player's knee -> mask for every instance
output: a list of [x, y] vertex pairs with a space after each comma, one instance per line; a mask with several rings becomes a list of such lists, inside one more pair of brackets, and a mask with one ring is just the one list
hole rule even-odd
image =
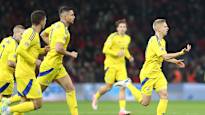
[[40, 109], [42, 106], [42, 99], [35, 99], [37, 100], [33, 100], [35, 110], [36, 109]]
[[111, 90], [112, 86], [113, 85], [108, 84], [106, 85], [106, 89], [107, 91]]
[[160, 95], [160, 99], [168, 99], [168, 93], [166, 92], [162, 92]]
[[66, 92], [70, 92], [75, 90], [75, 89], [74, 85], [67, 85], [64, 87], [65, 91]]
[[107, 83], [106, 84], [106, 88], [107, 86], [110, 90], [112, 88], [113, 84]]
[[148, 106], [150, 103], [150, 101], [148, 100], [142, 100], [141, 104], [144, 106]]

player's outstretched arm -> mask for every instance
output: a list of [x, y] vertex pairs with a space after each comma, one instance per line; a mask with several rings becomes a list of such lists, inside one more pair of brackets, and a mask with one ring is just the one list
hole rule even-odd
[[185, 66], [184, 62], [183, 61], [185, 60], [180, 59], [178, 60], [174, 58], [172, 59], [165, 60], [165, 61], [176, 64], [177, 65], [181, 68], [184, 68]]
[[63, 43], [57, 42], [56, 45], [56, 52], [58, 52], [58, 53], [63, 55], [70, 56], [73, 58], [77, 58], [78, 54], [78, 53], [74, 51], [70, 52], [65, 50]]
[[188, 44], [187, 47], [183, 48], [180, 52], [172, 53], [163, 54], [162, 56], [164, 60], [167, 60], [178, 57], [187, 53], [191, 50], [191, 45]]

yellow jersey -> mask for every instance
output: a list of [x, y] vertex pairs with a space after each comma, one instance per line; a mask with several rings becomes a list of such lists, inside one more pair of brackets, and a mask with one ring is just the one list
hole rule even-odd
[[55, 68], [56, 67], [60, 67], [62, 64], [64, 55], [62, 54], [58, 54], [60, 53], [56, 52], [56, 43], [60, 43], [64, 44], [64, 47], [66, 50], [70, 40], [70, 34], [67, 27], [60, 21], [57, 22], [53, 24], [49, 27], [44, 30], [45, 33], [49, 34], [49, 42], [50, 50], [47, 54], [42, 63], [42, 65], [45, 65], [50, 66]]
[[159, 40], [156, 36], [153, 36], [149, 39], [148, 44], [146, 49], [145, 58], [145, 63], [143, 65], [141, 72], [148, 78], [153, 78], [158, 77], [154, 75], [158, 72], [161, 72], [162, 71], [161, 68], [163, 60], [162, 55], [167, 53], [166, 50], [166, 41], [163, 39]]
[[8, 61], [11, 61], [16, 62], [16, 49], [18, 45], [18, 43], [15, 39], [10, 36], [11, 37], [4, 38], [0, 45], [0, 81], [8, 81], [13, 80], [14, 68], [13, 68], [8, 65]]
[[35, 79], [35, 77], [36, 61], [38, 57], [42, 50], [40, 44], [40, 40], [39, 33], [35, 32], [33, 28], [30, 28], [26, 29], [22, 36], [22, 40], [20, 42], [16, 52], [17, 52], [17, 59], [16, 70], [15, 72], [16, 78], [20, 78]]
[[[108, 36], [108, 37], [105, 43], [104, 42], [103, 53], [104, 53], [106, 58], [105, 59], [104, 64], [105, 69], [108, 67], [112, 67], [125, 66], [126, 62], [125, 64], [125, 57], [128, 59], [131, 57], [130, 53], [128, 49], [131, 39], [129, 35], [125, 34], [126, 35], [121, 36], [116, 32], [112, 33]], [[119, 57], [117, 55], [120, 50], [124, 50], [125, 51], [125, 55], [126, 56]]]

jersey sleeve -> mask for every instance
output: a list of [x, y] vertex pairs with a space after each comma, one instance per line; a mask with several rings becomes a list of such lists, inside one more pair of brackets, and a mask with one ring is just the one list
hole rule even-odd
[[52, 25], [48, 27], [41, 33], [48, 34], [49, 36], [49, 32], [50, 33], [52, 29]]
[[66, 37], [65, 31], [65, 27], [63, 25], [59, 24], [58, 24], [56, 25], [55, 25], [53, 30], [52, 33], [52, 39], [55, 38], [56, 43], [61, 42], [59, 43], [65, 44], [66, 42], [65, 36]]
[[162, 43], [161, 45], [160, 42], [157, 41], [157, 39], [152, 39], [152, 41], [150, 43], [151, 47], [156, 54], [157, 56], [161, 56], [165, 54], [167, 54], [167, 52], [165, 46], [163, 47]]
[[117, 53], [114, 51], [110, 49], [112, 45], [112, 40], [114, 37], [114, 35], [112, 34], [109, 36], [108, 37], [105, 43], [104, 42], [103, 53], [115, 56], [117, 56]]
[[36, 36], [34, 31], [30, 31], [32, 32], [24, 32], [24, 34], [22, 36], [22, 40], [21, 40], [16, 52], [17, 52], [17, 55], [19, 55], [23, 57], [24, 57], [25, 60], [32, 63], [32, 64], [35, 63], [36, 59], [35, 61], [35, 58], [30, 55], [29, 55], [27, 50], [31, 47], [32, 43], [32, 42], [35, 37]]
[[15, 43], [14, 43], [10, 45], [10, 51], [8, 56], [8, 60], [14, 62], [16, 62], [16, 49], [17, 47]]

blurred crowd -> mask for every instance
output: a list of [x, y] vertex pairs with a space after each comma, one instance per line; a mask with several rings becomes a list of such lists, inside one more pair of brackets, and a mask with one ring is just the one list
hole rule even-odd
[[163, 70], [169, 82], [177, 83], [186, 82], [193, 83], [200, 82], [204, 82], [205, 58], [205, 39], [204, 35], [205, 29], [205, 23], [204, 19], [205, 15], [204, 2], [201, 0], [182, 0], [178, 1], [164, 0], [90, 0], [75, 0], [71, 1], [61, 0], [20, 0], [16, 1], [8, 0], [1, 0], [0, 15], [1, 13], [0, 22], [0, 38], [2, 38], [12, 34], [12, 27], [17, 24], [22, 24], [29, 28], [30, 24], [30, 14], [33, 10], [42, 9], [46, 11], [47, 15], [47, 26], [58, 20], [58, 7], [65, 4], [71, 5], [75, 8], [76, 18], [75, 23], [69, 28], [71, 33], [71, 43], [68, 49], [69, 51], [75, 50], [79, 52], [79, 57], [75, 60], [68, 57], [65, 58], [64, 64], [75, 82], [104, 82], [104, 73], [103, 66], [104, 56], [102, 53], [102, 47], [108, 35], [116, 30], [114, 23], [117, 19], [126, 18], [128, 23], [128, 33], [131, 37], [132, 41], [129, 48], [135, 60], [133, 64], [127, 63], [128, 73], [129, 77], [135, 82], [139, 82], [139, 73], [144, 61], [144, 54], [147, 42], [150, 36], [154, 34], [152, 27], [152, 22], [157, 18], [166, 18], [170, 29], [169, 34], [166, 38], [168, 52], [174, 52], [179, 51], [189, 43], [192, 45], [191, 53], [182, 57], [186, 65], [186, 69], [181, 69], [173, 64], [164, 64]]

